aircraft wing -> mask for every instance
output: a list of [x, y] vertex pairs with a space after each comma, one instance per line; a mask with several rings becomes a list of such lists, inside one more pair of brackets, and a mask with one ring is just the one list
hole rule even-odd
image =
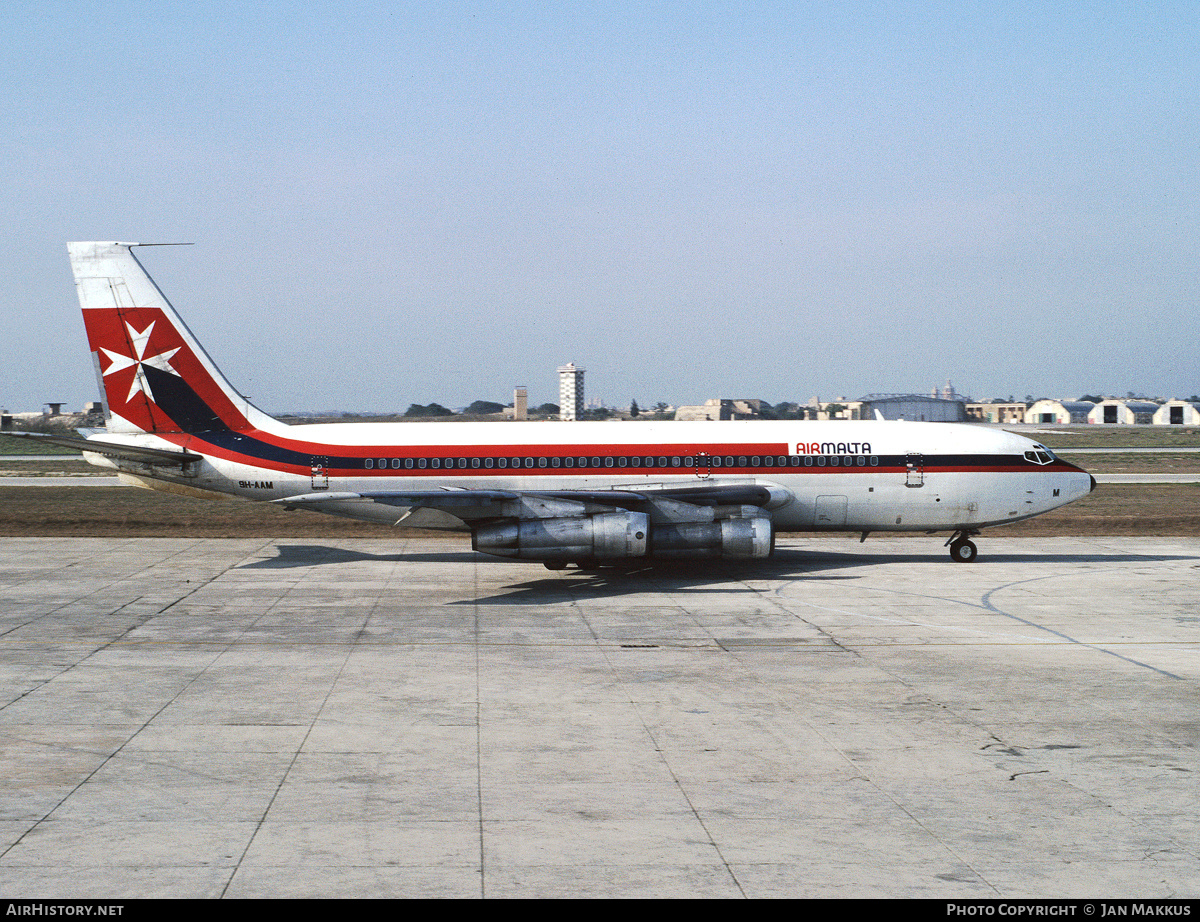
[[93, 453], [121, 460], [125, 460], [157, 467], [178, 467], [182, 470], [186, 464], [197, 462], [203, 459], [201, 455], [181, 449], [177, 450], [136, 446], [115, 442], [71, 436], [50, 435], [39, 433], [15, 432], [7, 432], [3, 434], [19, 438], [25, 438]]
[[573, 490], [551, 491], [459, 490], [429, 491], [382, 491], [311, 493], [274, 501], [288, 509], [306, 509], [357, 518], [391, 520], [398, 524], [426, 524], [419, 512], [432, 511], [451, 516], [469, 527], [488, 522], [581, 516], [617, 510], [644, 512], [655, 522], [712, 522], [716, 506], [748, 506], [766, 509], [785, 502], [780, 488], [754, 484], [728, 484], [722, 485], [652, 489]]
[[475, 549], [501, 556], [543, 560], [554, 570], [573, 560], [645, 556], [651, 550], [655, 555], [702, 552], [733, 557], [766, 557], [773, 545], [773, 528], [768, 510], [788, 503], [792, 493], [774, 484], [730, 483], [692, 486], [597, 490], [527, 491], [452, 489], [437, 491], [383, 491], [312, 493], [273, 501], [289, 509], [308, 509], [347, 517], [414, 527], [470, 529]]

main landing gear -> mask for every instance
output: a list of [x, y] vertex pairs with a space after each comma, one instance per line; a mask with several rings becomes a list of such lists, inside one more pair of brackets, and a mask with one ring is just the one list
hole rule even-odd
[[979, 531], [963, 529], [954, 533], [946, 543], [950, 550], [950, 557], [957, 562], [972, 562], [977, 558], [978, 552], [976, 545], [969, 539]]

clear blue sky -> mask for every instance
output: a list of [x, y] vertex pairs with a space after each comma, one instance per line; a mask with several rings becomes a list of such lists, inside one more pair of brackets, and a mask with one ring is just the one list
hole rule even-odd
[[141, 251], [144, 262], [228, 376], [266, 410], [402, 410], [412, 402], [510, 401], [513, 385], [528, 385], [532, 404], [557, 400], [555, 367], [570, 360], [588, 368], [587, 392], [619, 405], [746, 395], [776, 401], [927, 390], [947, 380], [976, 397], [1140, 391], [1166, 396], [1200, 393], [1197, 323], [1200, 307], [1200, 3], [371, 3], [50, 2], [6, 9], [0, 146], [5, 172], [0, 405], [15, 411], [95, 399], [95, 385], [65, 253], [66, 240], [195, 241], [195, 247]]

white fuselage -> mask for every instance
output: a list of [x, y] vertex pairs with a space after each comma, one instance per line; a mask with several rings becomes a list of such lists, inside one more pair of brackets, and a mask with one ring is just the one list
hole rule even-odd
[[[183, 486], [261, 500], [278, 500], [321, 492], [500, 490], [535, 492], [621, 489], [642, 491], [695, 485], [758, 484], [778, 491], [769, 508], [775, 530], [914, 531], [981, 528], [1031, 517], [1086, 495], [1094, 484], [1088, 474], [1049, 455], [1042, 446], [1014, 434], [977, 425], [882, 421], [780, 422], [633, 422], [417, 423], [346, 423], [272, 427], [232, 436], [231, 449], [215, 451], [199, 437], [164, 442], [152, 436], [126, 436], [143, 444], [172, 444], [204, 455], [205, 460], [190, 476], [172, 477], [120, 464], [126, 472]], [[286, 459], [247, 458], [254, 445], [283, 446], [290, 453]], [[405, 524], [461, 528], [458, 521], [432, 514]], [[380, 509], [361, 517], [395, 521], [395, 509]]]

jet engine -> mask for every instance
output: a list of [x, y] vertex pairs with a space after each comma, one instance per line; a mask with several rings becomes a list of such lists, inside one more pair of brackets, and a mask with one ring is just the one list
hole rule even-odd
[[634, 512], [614, 512], [594, 515], [522, 520], [481, 526], [473, 531], [472, 545], [475, 550], [497, 556], [548, 561], [604, 560], [646, 556], [649, 544], [650, 524], [647, 514]]
[[773, 527], [770, 517], [765, 515], [732, 516], [714, 522], [691, 522], [656, 525], [651, 535], [651, 552], [654, 557], [673, 557], [702, 556], [735, 559], [764, 558], [771, 554], [773, 547]]
[[527, 519], [479, 526], [473, 531], [472, 546], [476, 551], [504, 557], [545, 561], [548, 565], [579, 561], [609, 561], [650, 556], [658, 558], [713, 557], [732, 559], [766, 558], [773, 549], [773, 526], [769, 516], [760, 514], [734, 515], [714, 521], [652, 523], [645, 513], [622, 511], [601, 514]]

